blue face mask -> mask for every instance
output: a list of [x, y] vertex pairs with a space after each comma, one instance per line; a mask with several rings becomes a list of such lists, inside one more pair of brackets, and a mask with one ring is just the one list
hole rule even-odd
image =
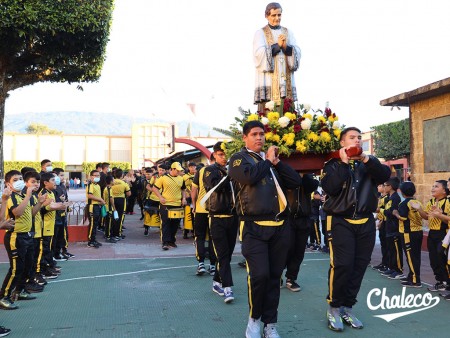
[[98, 177], [96, 177], [92, 180], [96, 183], [98, 183], [100, 180], [100, 178]]
[[56, 185], [60, 185], [61, 181], [59, 176], [56, 176], [55, 179], [55, 183]]
[[53, 169], [53, 167], [51, 166], [47, 166], [46, 169], [47, 172], [51, 172]]

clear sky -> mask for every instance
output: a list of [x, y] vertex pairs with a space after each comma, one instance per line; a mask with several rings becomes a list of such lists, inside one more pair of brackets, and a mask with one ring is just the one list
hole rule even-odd
[[[205, 0], [188, 1], [184, 0], [116, 0], [111, 35], [101, 79], [96, 83], [83, 85], [84, 91], [77, 90], [75, 85], [42, 83], [13, 91], [6, 103], [6, 114], [54, 111], [83, 111], [163, 118], [173, 121], [184, 119], [198, 120], [213, 126], [224, 128], [237, 116], [239, 106], [253, 111], [254, 69], [252, 54], [252, 42], [255, 31], [266, 24], [264, 9], [269, 1]], [[381, 100], [445, 78], [450, 77], [450, 0], [285, 0], [280, 2], [283, 8], [282, 25], [293, 32], [302, 51], [301, 66], [295, 75], [300, 102], [311, 104], [313, 108], [324, 108], [327, 101], [342, 123], [368, 130], [372, 126], [408, 117], [407, 108], [390, 110], [378, 104]], [[195, 103], [197, 112], [194, 118], [185, 103]]]

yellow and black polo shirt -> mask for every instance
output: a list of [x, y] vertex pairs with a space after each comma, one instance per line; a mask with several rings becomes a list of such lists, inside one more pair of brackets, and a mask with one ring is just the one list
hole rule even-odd
[[16, 217], [12, 211], [21, 204], [25, 197], [25, 194], [13, 192], [7, 202], [7, 209], [8, 217], [15, 220], [15, 226], [13, 232], [19, 233], [23, 233], [30, 232], [32, 228], [33, 223], [32, 212], [32, 206], [30, 201], [25, 209], [23, 213], [20, 217]]

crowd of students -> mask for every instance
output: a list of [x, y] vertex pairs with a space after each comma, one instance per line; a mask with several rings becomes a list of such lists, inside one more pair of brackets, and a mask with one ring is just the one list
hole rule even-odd
[[[242, 225], [237, 218], [235, 195], [228, 173], [227, 159], [219, 141], [207, 166], [190, 162], [185, 170], [178, 162], [143, 168], [140, 172], [130, 171], [126, 174], [120, 169], [109, 170], [109, 163], [99, 163], [87, 181], [85, 217], [89, 219], [88, 247], [98, 248], [102, 245], [97, 239], [98, 232], [102, 232], [105, 242], [114, 243], [125, 239], [123, 223], [126, 214], [134, 214], [134, 205], [138, 203], [144, 228], [144, 236], [148, 236], [150, 227], [157, 227], [161, 234], [162, 250], [176, 249], [176, 234], [183, 223], [183, 236], [186, 240], [193, 233], [197, 263], [196, 275], [213, 275], [212, 290], [229, 303], [234, 300], [232, 276], [230, 262], [239, 232], [242, 238]], [[53, 168], [50, 160], [42, 160], [40, 172], [26, 166], [20, 171], [12, 170], [6, 174], [0, 213], [0, 228], [7, 229], [4, 241], [10, 262], [10, 266], [1, 288], [0, 309], [17, 310], [16, 300], [31, 300], [36, 298], [33, 293], [43, 292], [48, 279], [58, 278], [62, 271], [56, 262], [74, 257], [68, 250], [67, 213], [69, 206], [63, 168]], [[416, 190], [412, 182], [392, 178], [378, 186], [379, 198], [376, 227], [379, 231], [382, 255], [382, 262], [372, 267], [390, 279], [399, 280], [404, 287], [422, 287], [420, 275], [423, 232], [422, 221], [427, 219], [429, 228], [427, 241], [430, 265], [436, 278], [436, 283], [427, 289], [432, 292], [440, 292], [445, 299], [450, 300], [450, 257], [448, 251], [450, 240], [448, 223], [450, 219], [449, 182], [438, 179], [431, 188], [431, 198], [424, 207], [414, 197]], [[328, 252], [327, 216], [322, 207], [326, 196], [324, 192], [318, 190], [319, 181], [310, 175], [303, 175], [301, 185], [293, 189], [287, 189], [286, 196], [289, 207], [290, 241], [287, 258], [284, 265], [287, 288], [294, 292], [302, 290], [297, 279], [306, 249]], [[0, 337], [9, 334], [10, 330], [0, 326]], [[410, 272], [404, 273], [403, 254]], [[208, 257], [210, 263], [207, 270], [205, 261]], [[246, 267], [245, 261], [239, 265]]]
[[[400, 183], [399, 179], [394, 177], [378, 187], [380, 195], [377, 218], [377, 224], [382, 254], [382, 262], [372, 267], [384, 276], [390, 279], [400, 280], [402, 285], [406, 287], [421, 288], [422, 284], [420, 275], [421, 265], [421, 252], [423, 236], [423, 220], [428, 220], [428, 229], [427, 246], [429, 258], [429, 263], [436, 280], [434, 285], [428, 287], [428, 291], [440, 293], [446, 300], [450, 300], [450, 258], [448, 252], [448, 248], [450, 241], [449, 223], [450, 219], [450, 211], [449, 190], [450, 180], [436, 180], [431, 188], [431, 197], [424, 207], [414, 197], [416, 190], [414, 183], [407, 181]], [[404, 263], [404, 255], [409, 271], [405, 276]]]

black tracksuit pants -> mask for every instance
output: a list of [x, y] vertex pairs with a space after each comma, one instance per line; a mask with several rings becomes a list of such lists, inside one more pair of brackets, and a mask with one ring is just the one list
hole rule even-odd
[[13, 290], [20, 292], [24, 288], [28, 272], [31, 268], [33, 263], [33, 239], [30, 233], [16, 233], [11, 231], [7, 231], [4, 236], [4, 244], [8, 255], [10, 266], [3, 282], [0, 293], [0, 297], [10, 297]]
[[176, 206], [167, 206], [160, 204], [160, 215], [162, 223], [161, 232], [161, 236], [162, 244], [171, 243], [176, 243], [176, 234], [179, 228], [181, 219], [177, 218], [168, 218], [168, 209], [175, 208], [181, 208]]
[[98, 204], [91, 204], [87, 207], [89, 207], [89, 226], [88, 241], [91, 242], [96, 242], [96, 232], [101, 223], [101, 215], [100, 210], [101, 206]]
[[438, 247], [442, 245], [441, 243], [445, 236], [447, 232], [438, 230], [429, 230], [427, 241], [428, 252], [429, 254], [430, 265], [432, 269], [435, 276], [436, 281], [444, 282], [445, 281], [449, 281], [448, 273], [447, 273], [445, 261], [440, 258], [438, 252]]
[[250, 221], [245, 221], [242, 232], [242, 253], [247, 261], [248, 281], [249, 317], [256, 319], [261, 318], [262, 322], [266, 324], [277, 322], [278, 307], [280, 295], [280, 279], [286, 263], [286, 259], [289, 246], [289, 239], [290, 229], [287, 219], [284, 224], [280, 226], [262, 226]]
[[310, 231], [310, 223], [308, 217], [301, 217], [295, 219], [291, 218], [289, 223], [290, 229], [290, 241], [289, 248], [286, 265], [287, 269], [285, 274], [286, 278], [293, 281], [297, 280], [299, 271], [300, 271], [300, 266], [304, 258], [305, 251], [308, 238]]
[[421, 250], [423, 235], [423, 231], [413, 231], [415, 232], [406, 233], [402, 234], [402, 247], [403, 247], [409, 269], [409, 272], [407, 276], [409, 281], [416, 283], [421, 283], [420, 277], [421, 255]]
[[235, 247], [239, 222], [237, 216], [227, 217], [218, 217], [210, 216], [210, 233], [217, 262], [217, 268], [213, 280], [222, 284], [222, 288], [234, 286], [233, 282], [231, 268], [230, 264], [232, 255]]
[[387, 249], [388, 255], [388, 268], [397, 272], [402, 273], [403, 271], [403, 251], [402, 246], [401, 239], [400, 235], [388, 235], [386, 238]]
[[[205, 258], [205, 243], [207, 235], [209, 236], [209, 221], [207, 213], [195, 213], [194, 224], [193, 223], [194, 233], [194, 238], [196, 249], [196, 257], [198, 262], [204, 262]], [[210, 240], [209, 242], [208, 250], [209, 256], [210, 264], [215, 266], [216, 259], [213, 247]]]
[[382, 264], [387, 267], [389, 266], [389, 259], [387, 242], [386, 235], [386, 227], [385, 222], [382, 222], [379, 231], [378, 229], [378, 233], [381, 249], [382, 259], [381, 264]]
[[376, 231], [374, 218], [371, 214], [367, 222], [360, 224], [354, 224], [339, 216], [329, 216], [328, 223], [329, 234], [330, 262], [330, 267], [328, 275], [329, 289], [327, 300], [331, 307], [338, 307], [342, 306], [351, 307], [357, 302], [357, 296], [367, 267], [370, 261], [375, 242]]

